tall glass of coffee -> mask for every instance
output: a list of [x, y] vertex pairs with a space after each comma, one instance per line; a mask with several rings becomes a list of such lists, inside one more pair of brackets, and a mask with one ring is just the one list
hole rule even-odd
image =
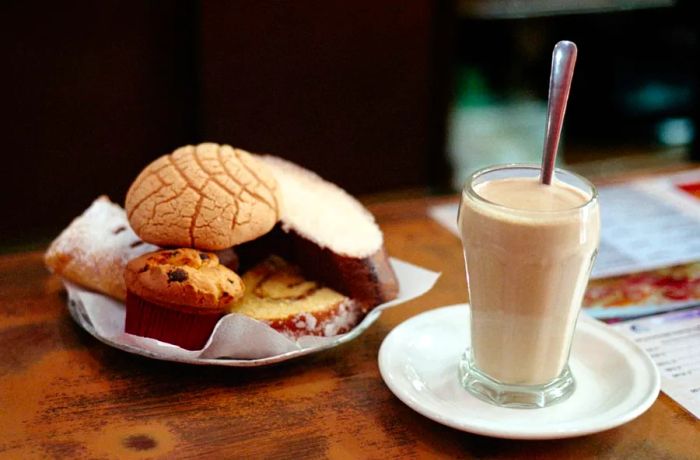
[[600, 220], [596, 188], [589, 182], [574, 173], [558, 169], [551, 185], [545, 185], [539, 182], [540, 166], [512, 164], [485, 168], [473, 174], [463, 188], [458, 223], [463, 245], [471, 310], [470, 320], [471, 342], [460, 363], [461, 384], [474, 395], [497, 405], [509, 407], [544, 407], [566, 399], [575, 389], [575, 380], [568, 367], [571, 344], [582, 299], [599, 242]]

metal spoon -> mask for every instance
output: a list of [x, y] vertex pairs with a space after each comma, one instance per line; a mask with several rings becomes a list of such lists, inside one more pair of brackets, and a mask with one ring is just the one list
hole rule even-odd
[[547, 114], [545, 136], [543, 150], [541, 182], [547, 185], [551, 184], [561, 131], [565, 114], [572, 79], [577, 55], [577, 46], [571, 41], [560, 41], [555, 46], [553, 51], [549, 89]]

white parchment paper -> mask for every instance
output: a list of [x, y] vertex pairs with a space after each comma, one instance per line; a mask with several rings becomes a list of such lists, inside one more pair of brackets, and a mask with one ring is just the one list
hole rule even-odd
[[125, 304], [106, 296], [89, 291], [64, 280], [69, 299], [69, 307], [71, 314], [78, 324], [101, 341], [122, 350], [158, 359], [199, 364], [214, 364], [246, 367], [269, 364], [329, 348], [353, 339], [363, 332], [378, 318], [382, 311], [418, 297], [430, 290], [440, 274], [397, 259], [391, 258], [391, 264], [398, 278], [400, 289], [396, 299], [376, 307], [354, 328], [347, 333], [332, 337], [306, 336], [295, 341], [276, 331], [266, 324], [246, 316], [237, 314], [228, 314], [218, 322], [208, 342], [202, 350], [191, 351], [153, 339], [124, 333], [125, 313]]

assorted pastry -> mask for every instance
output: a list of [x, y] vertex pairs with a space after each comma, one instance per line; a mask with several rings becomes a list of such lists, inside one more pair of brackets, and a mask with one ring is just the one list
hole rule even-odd
[[204, 347], [217, 322], [229, 312], [244, 315], [262, 322], [293, 339], [306, 335], [331, 336], [350, 331], [371, 309], [398, 296], [398, 283], [385, 251], [382, 234], [372, 215], [351, 195], [312, 172], [278, 157], [257, 155], [226, 145], [208, 143], [184, 147], [153, 161], [135, 179], [126, 196], [125, 209], [101, 196], [54, 240], [45, 255], [46, 266], [66, 280], [125, 302], [126, 308], [125, 333], [154, 338], [192, 350]]

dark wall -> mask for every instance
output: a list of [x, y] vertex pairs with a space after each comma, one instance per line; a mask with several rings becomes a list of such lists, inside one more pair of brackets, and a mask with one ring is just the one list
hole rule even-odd
[[0, 220], [0, 233], [5, 243], [53, 235], [102, 192], [121, 202], [132, 179], [149, 161], [183, 144], [208, 140], [235, 145], [256, 152], [275, 153], [313, 169], [356, 194], [436, 184], [445, 177], [442, 148], [446, 99], [444, 30], [449, 11], [426, 0], [407, 2], [286, 1], [282, 2], [232, 1], [115, 1], [83, 2], [2, 2], [0, 14], [6, 25], [0, 32], [0, 51], [4, 64], [0, 82], [3, 105], [2, 120], [4, 177], [0, 205], [5, 219]]
[[3, 65], [0, 80], [2, 96], [3, 192], [0, 196], [2, 244], [42, 237], [64, 226], [97, 196], [104, 193], [121, 202], [129, 184], [142, 167], [153, 158], [181, 144], [195, 140], [193, 74], [191, 66], [193, 26], [191, 19], [193, 9], [188, 2], [157, 2], [77, 1], [55, 2], [2, 2], [0, 13], [4, 26], [0, 31], [0, 47]]
[[410, 185], [427, 184], [429, 177], [430, 124], [431, 106], [431, 33], [433, 13], [430, 2], [318, 1], [275, 2], [274, 9], [266, 2], [202, 2], [202, 98], [202, 134], [209, 139], [223, 139], [256, 151], [279, 153], [327, 176], [355, 192], [371, 192]]

